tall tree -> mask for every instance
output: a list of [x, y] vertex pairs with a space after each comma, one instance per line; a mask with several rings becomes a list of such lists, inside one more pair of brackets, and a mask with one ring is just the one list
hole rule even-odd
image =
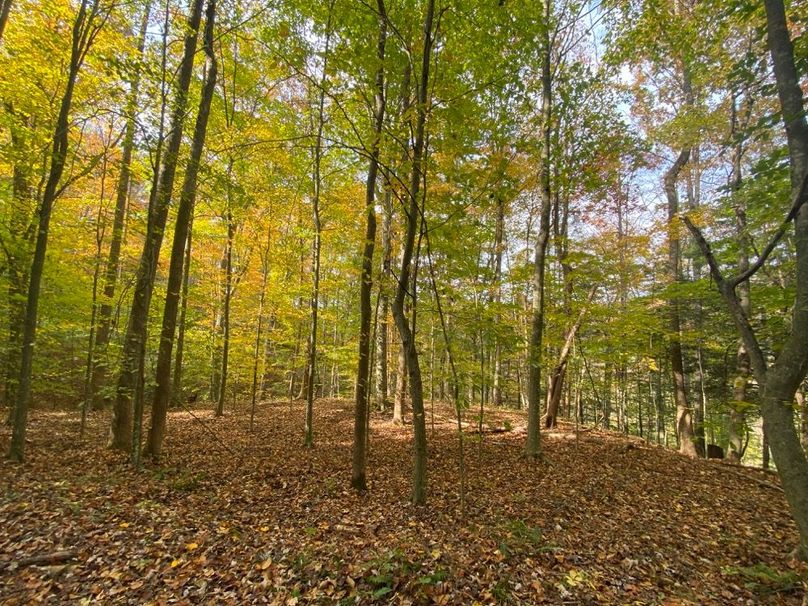
[[310, 298], [310, 320], [304, 381], [305, 388], [306, 408], [304, 445], [308, 448], [312, 448], [314, 444], [313, 431], [313, 413], [316, 388], [317, 356], [317, 340], [320, 288], [322, 233], [322, 224], [321, 215], [323, 138], [325, 123], [325, 103], [328, 72], [328, 64], [332, 35], [332, 22], [334, 6], [334, 0], [330, 0], [325, 35], [325, 43], [322, 64], [322, 71], [317, 88], [317, 99], [315, 121], [315, 136], [312, 151], [313, 168], [312, 179], [312, 223], [314, 233], [312, 243], [312, 288]]
[[[710, 246], [694, 223], [687, 217], [683, 218], [707, 260], [715, 283], [742, 337], [749, 354], [753, 373], [761, 389], [761, 407], [764, 431], [773, 455], [784, 492], [799, 532], [799, 543], [795, 553], [803, 559], [808, 559], [808, 459], [801, 445], [794, 421], [794, 397], [808, 371], [808, 204], [808, 129], [802, 92], [794, 57], [794, 47], [789, 34], [783, 0], [764, 0], [767, 38], [785, 128], [789, 158], [791, 186], [791, 205], [786, 218], [758, 258], [746, 271], [735, 276], [725, 276]], [[737, 287], [760, 269], [793, 222], [794, 226], [794, 240], [796, 251], [796, 289], [790, 330], [776, 359], [769, 365], [754, 329], [737, 293]]]
[[24, 319], [19, 381], [13, 418], [13, 429], [9, 455], [12, 460], [22, 463], [24, 456], [34, 347], [38, 317], [38, 307], [52, 212], [54, 203], [61, 192], [60, 186], [69, 148], [70, 115], [72, 108], [74, 91], [79, 72], [96, 37], [108, 18], [109, 12], [101, 7], [100, 0], [82, 0], [72, 25], [71, 49], [67, 77], [51, 142], [50, 167], [47, 180], [39, 206], [36, 242], [30, 271], [25, 315]]
[[541, 362], [544, 326], [545, 322], [545, 283], [546, 257], [550, 233], [550, 218], [552, 205], [551, 186], [551, 168], [550, 159], [551, 149], [552, 64], [551, 30], [552, 8], [552, 0], [545, 0], [543, 7], [544, 24], [542, 29], [541, 68], [541, 122], [539, 170], [540, 192], [540, 222], [533, 263], [531, 332], [528, 350], [528, 423], [525, 450], [526, 457], [535, 458], [541, 457], [540, 431], [541, 388]]
[[151, 413], [151, 421], [146, 450], [152, 458], [159, 459], [161, 454], [168, 406], [171, 398], [171, 364], [180, 293], [183, 283], [186, 244], [190, 237], [190, 231], [197, 188], [197, 178], [205, 142], [208, 120], [217, 79], [217, 67], [214, 49], [214, 32], [216, 8], [216, 0], [208, 0], [206, 7], [202, 49], [206, 57], [204, 82], [195, 124], [189, 159], [186, 168], [177, 211], [172, 247], [155, 379], [156, 383]]
[[[179, 156], [198, 35], [202, 12], [203, 0], [194, 0], [188, 17], [181, 62], [178, 75], [169, 133], [149, 210], [146, 236], [137, 271], [134, 294], [121, 357], [122, 365], [118, 379], [111, 427], [109, 447], [118, 450], [127, 450], [132, 448], [135, 460], [139, 455], [139, 431], [133, 432], [133, 427], [140, 425], [142, 413], [142, 376], [145, 353], [148, 313], [154, 286], [158, 261], [168, 213]], [[133, 402], [135, 407], [133, 420]]]
[[377, 0], [378, 23], [379, 31], [376, 58], [378, 62], [374, 79], [373, 127], [365, 195], [366, 217], [366, 229], [362, 260], [362, 274], [360, 288], [360, 317], [359, 354], [355, 396], [355, 412], [352, 481], [353, 488], [362, 491], [367, 489], [366, 474], [366, 459], [368, 400], [371, 375], [370, 368], [372, 305], [371, 297], [372, 291], [373, 259], [375, 246], [377, 222], [375, 208], [376, 183], [378, 174], [380, 150], [385, 111], [385, 90], [384, 67], [387, 32], [387, 18], [384, 0]]
[[426, 142], [426, 121], [429, 110], [430, 67], [434, 40], [435, 0], [427, 0], [423, 31], [423, 43], [420, 72], [416, 82], [416, 112], [414, 136], [411, 152], [412, 166], [407, 197], [406, 222], [402, 256], [397, 288], [391, 308], [405, 354], [406, 368], [409, 380], [414, 434], [414, 457], [412, 502], [418, 505], [426, 503], [427, 477], [427, 442], [422, 379], [415, 336], [405, 309], [405, 301], [410, 294], [416, 235], [419, 229], [422, 210], [420, 203], [420, 189], [423, 177]]
[[113, 314], [113, 303], [121, 260], [121, 251], [131, 179], [132, 160], [134, 151], [141, 75], [142, 71], [141, 61], [144, 55], [146, 35], [151, 9], [151, 1], [144, 6], [137, 39], [138, 56], [139, 60], [134, 69], [130, 84], [130, 90], [126, 108], [126, 122], [121, 151], [121, 156], [118, 180], [116, 188], [115, 209], [110, 244], [104, 277], [103, 296], [98, 312], [97, 329], [93, 353], [92, 390], [94, 407], [100, 408], [106, 399], [101, 392], [107, 375], [107, 349], [111, 335]]

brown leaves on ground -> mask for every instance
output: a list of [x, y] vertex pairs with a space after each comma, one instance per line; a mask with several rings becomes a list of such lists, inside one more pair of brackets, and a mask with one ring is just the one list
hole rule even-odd
[[[29, 461], [23, 467], [5, 462], [0, 467], [0, 602], [7, 604], [394, 604], [800, 604], [807, 569], [787, 558], [796, 536], [783, 495], [755, 472], [687, 458], [640, 442], [630, 450], [620, 435], [568, 429], [543, 433], [544, 461], [532, 462], [522, 458], [524, 417], [518, 412], [488, 414], [487, 426], [510, 430], [485, 433], [481, 442], [471, 422], [464, 429], [469, 488], [465, 511], [459, 500], [458, 437], [448, 408], [438, 406], [430, 419], [429, 505], [420, 509], [410, 505], [411, 431], [378, 414], [372, 418], [368, 493], [359, 496], [349, 488], [352, 432], [352, 404], [328, 399], [316, 403], [315, 449], [302, 449], [303, 404], [275, 403], [262, 404], [253, 435], [244, 408], [217, 419], [204, 408], [170, 414], [165, 460], [136, 473], [103, 446], [109, 416], [94, 415], [87, 441], [77, 440], [77, 414], [33, 412], [30, 428]], [[29, 559], [59, 552], [62, 557], [54, 561]], [[4, 430], [1, 447], [8, 448], [8, 429]]]

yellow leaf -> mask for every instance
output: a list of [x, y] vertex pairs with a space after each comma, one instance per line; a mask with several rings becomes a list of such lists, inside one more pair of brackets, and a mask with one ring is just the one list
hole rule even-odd
[[182, 560], [178, 559], [174, 559], [171, 563], [171, 568], [174, 568], [178, 566], [182, 563]]
[[259, 528], [260, 533], [261, 532], [264, 533], [269, 531], [269, 527], [267, 526], [263, 526]]
[[197, 549], [198, 548], [198, 544], [194, 542], [192, 542], [187, 544], [186, 545], [186, 550], [189, 551], [193, 551]]
[[127, 522], [121, 522], [119, 525], [120, 528], [127, 528], [131, 525]]
[[434, 549], [431, 553], [431, 557], [435, 560], [436, 560], [440, 559], [441, 555], [442, 555], [440, 550], [436, 549]]

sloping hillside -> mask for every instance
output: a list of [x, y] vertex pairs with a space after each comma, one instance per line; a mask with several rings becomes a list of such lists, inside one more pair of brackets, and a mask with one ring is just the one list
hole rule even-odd
[[[248, 410], [241, 408], [217, 420], [203, 407], [170, 415], [166, 460], [137, 474], [103, 447], [109, 419], [105, 414], [92, 417], [88, 440], [79, 442], [76, 415], [35, 411], [31, 424], [28, 463], [22, 467], [2, 462], [0, 514], [0, 602], [7, 604], [54, 603], [87, 604], [265, 604], [474, 604], [800, 604], [807, 569], [787, 558], [796, 535], [774, 477], [716, 462], [697, 461], [614, 434], [570, 428], [543, 434], [545, 461], [533, 464], [522, 457], [523, 416], [515, 411], [488, 414], [485, 426], [504, 429], [475, 434], [470, 412], [463, 439], [468, 483], [465, 507], [460, 502], [459, 444], [450, 409], [439, 406], [427, 421], [430, 432], [429, 505], [420, 509], [409, 505], [410, 427], [393, 425], [385, 415], [374, 415], [371, 425], [370, 492], [359, 496], [349, 488], [352, 423], [351, 402], [318, 401], [314, 451], [302, 449], [303, 405], [285, 402], [263, 404], [250, 435]], [[54, 555], [51, 561], [32, 562], [26, 558]], [[6, 449], [10, 435], [4, 428], [1, 445]]]

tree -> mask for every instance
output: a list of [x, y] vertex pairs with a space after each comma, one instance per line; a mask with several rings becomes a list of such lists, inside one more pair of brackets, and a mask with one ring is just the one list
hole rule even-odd
[[[120, 450], [132, 449], [133, 459], [138, 460], [140, 433], [137, 428], [141, 424], [143, 395], [142, 388], [146, 342], [148, 312], [154, 287], [157, 267], [179, 156], [197, 41], [197, 36], [202, 14], [202, 0], [194, 0], [188, 19], [168, 138], [148, 214], [147, 232], [138, 266], [134, 294], [121, 356], [122, 364], [117, 384], [109, 444], [110, 448]], [[133, 432], [133, 402], [135, 406]]]
[[370, 358], [372, 310], [371, 296], [372, 292], [373, 259], [375, 244], [377, 223], [375, 209], [376, 184], [379, 166], [380, 146], [385, 114], [385, 90], [384, 65], [387, 34], [387, 16], [383, 0], [377, 0], [377, 5], [379, 28], [377, 52], [378, 65], [375, 72], [374, 85], [373, 127], [365, 197], [366, 214], [367, 212], [365, 239], [362, 258], [362, 273], [360, 287], [360, 314], [359, 357], [355, 395], [355, 415], [353, 457], [352, 486], [357, 490], [362, 491], [367, 489], [366, 472], [367, 422], [371, 373]]
[[100, 0], [82, 0], [73, 23], [71, 50], [67, 78], [51, 143], [50, 168], [39, 208], [36, 241], [30, 271], [25, 316], [24, 320], [19, 382], [13, 418], [13, 430], [9, 456], [13, 461], [22, 462], [24, 458], [26, 429], [31, 385], [31, 378], [41, 284], [48, 241], [50, 221], [54, 203], [63, 190], [60, 186], [67, 157], [69, 141], [70, 115], [75, 87], [79, 71], [96, 37], [109, 16], [109, 12], [101, 7]]
[[423, 43], [420, 74], [416, 81], [415, 132], [411, 153], [412, 165], [407, 195], [408, 203], [406, 210], [406, 228], [396, 294], [392, 304], [393, 315], [405, 354], [406, 366], [409, 380], [414, 434], [414, 456], [412, 502], [419, 505], [426, 503], [427, 475], [427, 457], [426, 426], [422, 379], [415, 335], [405, 311], [405, 299], [412, 296], [410, 290], [416, 238], [423, 210], [420, 205], [420, 189], [423, 177], [423, 165], [426, 146], [426, 121], [429, 110], [430, 63], [434, 40], [435, 0], [427, 0], [423, 31]]
[[[765, 0], [767, 36], [787, 140], [791, 183], [791, 205], [785, 220], [756, 260], [746, 271], [735, 276], [725, 276], [709, 244], [691, 219], [682, 217], [697, 242], [709, 265], [714, 281], [734, 321], [748, 351], [754, 376], [761, 388], [761, 409], [764, 427], [784, 491], [799, 532], [799, 543], [795, 553], [803, 559], [808, 559], [808, 460], [801, 446], [794, 422], [794, 397], [808, 370], [808, 211], [805, 203], [808, 199], [808, 123], [805, 117], [804, 102], [795, 65], [793, 45], [788, 30], [783, 0]], [[761, 268], [793, 221], [797, 279], [791, 329], [778, 355], [772, 364], [768, 363], [736, 289]]]
[[[104, 277], [103, 298], [98, 310], [97, 331], [92, 354], [93, 362], [91, 390], [94, 408], [100, 408], [106, 399], [101, 392], [105, 382], [107, 371], [106, 357], [112, 329], [113, 311], [113, 303], [121, 260], [121, 252], [131, 180], [132, 165], [142, 66], [140, 61], [135, 66], [130, 85], [130, 91], [126, 109], [126, 124], [122, 146], [119, 173], [116, 189], [115, 210], [110, 244]], [[147, 2], [143, 9], [137, 40], [139, 60], [143, 59], [147, 29], [151, 10], [151, 2]]]
[[173, 239], [156, 372], [156, 385], [152, 406], [151, 421], [146, 451], [154, 460], [160, 457], [165, 430], [167, 410], [171, 399], [171, 361], [180, 295], [185, 269], [185, 248], [190, 236], [190, 231], [197, 186], [197, 177], [206, 137], [208, 120], [216, 84], [217, 67], [214, 49], [214, 32], [216, 8], [216, 0], [208, 0], [205, 17], [205, 27], [203, 35], [203, 51], [206, 57], [204, 82], [195, 125], [189, 160], [187, 164], [178, 207]]

